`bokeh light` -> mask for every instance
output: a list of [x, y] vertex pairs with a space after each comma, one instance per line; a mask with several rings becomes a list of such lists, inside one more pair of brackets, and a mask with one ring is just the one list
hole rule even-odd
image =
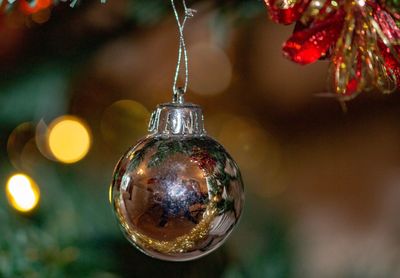
[[46, 22], [50, 19], [51, 13], [51, 9], [47, 8], [44, 9], [39, 11], [33, 14], [32, 15], [32, 19], [35, 23], [42, 24]]
[[191, 75], [189, 85], [190, 88], [194, 93], [202, 95], [213, 95], [221, 93], [228, 88], [232, 78], [232, 68], [230, 60], [222, 49], [215, 45], [211, 44], [199, 43], [189, 49], [190, 57], [190, 69]]
[[55, 158], [59, 161], [68, 164], [78, 162], [86, 156], [91, 146], [91, 133], [87, 125], [79, 118], [72, 116], [63, 116], [56, 119], [50, 124], [47, 137], [49, 149]]
[[[250, 118], [239, 117], [231, 115], [228, 120], [224, 122], [222, 128], [217, 136], [226, 147], [231, 151], [233, 156], [244, 165], [240, 167], [251, 170], [260, 168], [264, 169], [266, 165], [262, 163], [266, 160], [269, 160], [268, 167], [268, 171], [275, 171], [279, 164], [280, 158], [280, 154], [279, 147], [271, 135], [266, 132], [264, 128], [259, 125], [256, 121]], [[271, 162], [274, 162], [272, 168]]]
[[26, 164], [24, 162], [22, 155], [26, 147], [35, 136], [35, 129], [34, 125], [30, 122], [25, 122], [18, 125], [10, 134], [7, 141], [7, 152], [9, 160], [14, 167], [18, 169], [26, 168]]
[[29, 1], [21, 1], [20, 6], [21, 11], [27, 15], [34, 14], [38, 12], [51, 6], [52, 2], [51, 0], [38, 0], [33, 2]]
[[101, 131], [103, 138], [112, 150], [119, 153], [124, 152], [129, 147], [146, 134], [148, 122], [150, 117], [150, 113], [144, 105], [136, 101], [130, 100], [120, 100], [115, 102], [104, 111], [101, 122]]
[[36, 146], [39, 151], [41, 155], [50, 160], [57, 161], [57, 160], [53, 155], [50, 150], [48, 143], [48, 127], [46, 123], [42, 118], [37, 124], [35, 130], [35, 140]]
[[234, 115], [221, 114], [214, 117], [213, 121], [220, 124], [219, 128], [213, 128], [214, 131], [217, 130], [217, 137], [232, 155], [240, 166], [245, 179], [250, 186], [250, 189], [254, 191], [261, 196], [269, 198], [279, 195], [285, 191], [284, 183], [280, 182], [279, 177], [281, 166], [281, 151], [277, 140], [252, 118], [239, 117]]
[[40, 197], [40, 192], [39, 188], [32, 178], [22, 173], [18, 173], [13, 175], [8, 179], [6, 187], [6, 194], [9, 202], [12, 207], [16, 210], [20, 212], [26, 213], [31, 211], [35, 209], [39, 203]]

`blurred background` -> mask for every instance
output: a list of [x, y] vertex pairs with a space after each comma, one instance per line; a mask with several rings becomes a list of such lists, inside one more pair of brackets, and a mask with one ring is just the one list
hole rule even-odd
[[191, 75], [187, 100], [203, 106], [207, 131], [225, 146], [241, 167], [246, 189], [246, 208], [240, 224], [226, 244], [213, 254], [194, 262], [168, 263], [146, 257], [129, 244], [120, 232], [108, 201], [108, 190], [114, 166], [125, 150], [145, 135], [150, 114], [157, 104], [170, 101], [173, 76], [177, 57], [178, 33], [168, 0], [110, 0], [103, 4], [96, 0], [87, 0], [72, 9], [65, 2], [24, 13], [15, 11], [0, 15], [0, 183], [0, 277], [278, 277], [364, 277], [400, 277], [400, 124], [400, 96], [396, 93], [384, 96], [373, 92], [364, 93], [347, 104], [347, 113], [335, 98], [325, 97], [328, 62], [322, 61], [306, 67], [294, 64], [281, 57], [281, 45], [294, 28], [270, 23], [263, 1], [252, 0], [194, 1], [189, 4], [199, 12], [189, 21], [186, 30]]

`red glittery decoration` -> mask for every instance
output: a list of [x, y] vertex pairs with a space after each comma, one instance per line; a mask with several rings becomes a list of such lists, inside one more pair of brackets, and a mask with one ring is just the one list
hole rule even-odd
[[385, 35], [389, 40], [399, 40], [400, 38], [400, 30], [397, 26], [395, 20], [393, 19], [389, 13], [382, 9], [377, 5], [374, 18], [379, 23], [380, 27]]
[[[383, 57], [385, 61], [386, 71], [387, 69], [388, 74], [394, 74], [398, 82], [400, 82], [400, 65], [399, 60], [394, 57], [389, 48], [387, 48], [382, 42], [380, 45], [381, 52]], [[400, 53], [400, 48], [396, 47], [397, 54], [398, 53]], [[399, 83], [398, 84], [399, 87]]]
[[341, 96], [348, 99], [350, 99], [358, 95], [359, 91], [359, 87], [362, 76], [362, 72], [361, 74], [362, 68], [362, 62], [359, 56], [357, 59], [357, 68], [355, 76], [349, 80], [345, 93]]
[[282, 8], [279, 6], [284, 6], [284, 1], [286, 0], [265, 0], [265, 2], [269, 8], [271, 19], [276, 22], [279, 23], [287, 25], [297, 21], [302, 14], [304, 10], [307, 6], [309, 1], [307, 0], [298, 0], [293, 4], [286, 8]]
[[320, 57], [325, 55], [329, 48], [335, 44], [337, 40], [341, 30], [343, 22], [343, 17], [342, 13], [337, 13], [336, 15], [322, 22], [318, 23], [313, 26], [300, 31], [295, 32], [289, 40], [284, 44], [283, 49], [285, 56], [297, 63], [305, 65], [306, 64], [312, 63], [319, 59]]
[[[384, 0], [367, 0], [361, 2], [357, 0], [328, 0], [324, 1], [316, 0], [265, 0], [271, 17], [276, 22], [284, 24], [296, 23], [293, 35], [283, 44], [283, 53], [289, 59], [299, 64], [306, 65], [314, 62], [322, 58], [329, 58], [332, 65], [331, 79], [332, 83], [331, 90], [339, 94], [344, 99], [352, 98], [364, 90], [374, 88], [386, 92], [392, 92], [395, 84], [400, 89], [400, 29], [397, 21], [400, 17], [396, 10], [387, 8]], [[351, 63], [355, 58], [357, 63]], [[349, 45], [344, 49], [344, 44]]]

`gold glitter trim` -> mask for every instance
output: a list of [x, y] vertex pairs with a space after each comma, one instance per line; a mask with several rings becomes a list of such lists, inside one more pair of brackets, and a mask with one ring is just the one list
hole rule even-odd
[[116, 206], [116, 212], [122, 227], [123, 227], [133, 243], [137, 244], [141, 248], [146, 249], [150, 249], [162, 253], [167, 254], [180, 253], [184, 253], [194, 248], [197, 243], [207, 237], [209, 233], [211, 222], [214, 220], [218, 210], [212, 202], [207, 208], [205, 212], [202, 220], [186, 235], [178, 237], [171, 241], [163, 241], [155, 240], [130, 228], [126, 222], [123, 217], [119, 206]]

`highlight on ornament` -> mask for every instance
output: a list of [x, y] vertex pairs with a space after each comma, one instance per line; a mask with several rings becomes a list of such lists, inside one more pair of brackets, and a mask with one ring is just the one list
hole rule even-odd
[[38, 206], [40, 198], [40, 191], [38, 186], [32, 178], [27, 175], [22, 173], [18, 173], [11, 176], [8, 180], [6, 186], [6, 195], [9, 202], [12, 207], [16, 210], [23, 213], [27, 213], [32, 211]]
[[100, 131], [105, 142], [112, 148], [122, 152], [128, 147], [131, 146], [133, 138], [139, 139], [142, 135], [146, 131], [147, 127], [146, 123], [150, 117], [150, 113], [146, 107], [142, 103], [133, 100], [123, 99], [124, 100], [119, 100], [113, 103], [104, 110], [100, 124]]
[[92, 140], [90, 130], [86, 123], [77, 117], [73, 116], [63, 116], [54, 120], [49, 126], [47, 134], [47, 141], [49, 149], [54, 157], [59, 161], [68, 164], [75, 163], [81, 160], [86, 156], [90, 149]]

